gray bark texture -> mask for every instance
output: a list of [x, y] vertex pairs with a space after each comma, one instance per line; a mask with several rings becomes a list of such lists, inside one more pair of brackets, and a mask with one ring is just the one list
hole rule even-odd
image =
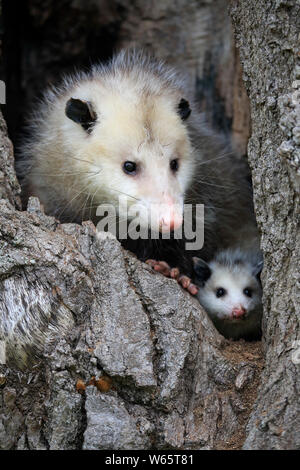
[[262, 236], [261, 244], [264, 254], [264, 335], [265, 365], [256, 402], [247, 427], [247, 437], [244, 445], [245, 449], [283, 449], [300, 448], [300, 379], [299, 348], [300, 344], [299, 289], [299, 267], [300, 263], [299, 242], [300, 108], [300, 72], [299, 57], [300, 5], [298, 0], [258, 1], [245, 0], [232, 2], [231, 12], [244, 72], [244, 78], [251, 102], [252, 135], [248, 147], [248, 157], [252, 172], [255, 205], [258, 223]]
[[[257, 217], [262, 234], [262, 247], [265, 255], [264, 284], [264, 322], [263, 355], [260, 342], [230, 341], [219, 335], [198, 302], [173, 281], [154, 272], [121, 247], [117, 240], [97, 234], [92, 224], [63, 224], [44, 214], [38, 200], [31, 197], [26, 211], [20, 211], [19, 190], [13, 167], [13, 151], [2, 119], [0, 129], [0, 326], [0, 449], [240, 449], [300, 449], [299, 402], [299, 322], [297, 280], [299, 257], [296, 220], [299, 209], [299, 193], [296, 185], [299, 162], [299, 128], [297, 117], [299, 68], [296, 67], [297, 19], [299, 7], [295, 1], [240, 1], [231, 3], [231, 12], [241, 56], [247, 89], [251, 100], [252, 134], [249, 146], [249, 158], [252, 169]], [[208, 107], [217, 102], [212, 91], [218, 89], [229, 96], [227, 103], [234, 116], [244, 116], [237, 103], [246, 103], [245, 97], [238, 101], [240, 66], [232, 41], [226, 50], [225, 40], [232, 37], [230, 22], [226, 14], [227, 1], [148, 2], [118, 2], [122, 16], [127, 5], [126, 19], [118, 25], [120, 46], [135, 42], [150, 46], [160, 55], [187, 69], [194, 83], [201, 76], [194, 94], [207, 93], [207, 84], [214, 84], [204, 100]], [[100, 18], [115, 18], [117, 13], [111, 9], [109, 1]], [[218, 64], [218, 73], [205, 72], [205, 65]], [[40, 68], [34, 72], [43, 75], [49, 65], [39, 60]], [[242, 149], [247, 135], [248, 124], [244, 124], [240, 144]], [[39, 2], [30, 1], [32, 12], [39, 8]], [[225, 85], [234, 80], [239, 83], [231, 88]], [[232, 58], [221, 67], [223, 57]], [[213, 55], [204, 57], [208, 48]], [[32, 50], [33, 61], [38, 51]], [[230, 73], [227, 65], [233, 63]]]
[[6, 363], [1, 369], [0, 447], [4, 449], [140, 449], [163, 448], [178, 449], [239, 447], [244, 438], [244, 428], [254, 399], [262, 362], [259, 343], [231, 343], [220, 336], [196, 300], [178, 286], [176, 281], [168, 280], [124, 250], [115, 239], [97, 236], [93, 224], [87, 223], [81, 227], [74, 224], [59, 225], [53, 218], [45, 216], [37, 200], [32, 197], [27, 212], [19, 212], [6, 200], [1, 200], [0, 223], [1, 231], [0, 294], [2, 341], [5, 345]]

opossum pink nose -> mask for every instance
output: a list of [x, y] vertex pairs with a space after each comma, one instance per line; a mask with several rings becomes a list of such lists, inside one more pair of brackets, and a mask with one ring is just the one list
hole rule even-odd
[[170, 214], [166, 214], [160, 218], [160, 228], [161, 232], [168, 231], [176, 230], [177, 229], [182, 225], [183, 219], [182, 215], [172, 212], [168, 213]]
[[244, 316], [244, 315], [246, 312], [245, 308], [241, 306], [237, 307], [232, 310], [232, 317], [234, 318], [238, 318]]

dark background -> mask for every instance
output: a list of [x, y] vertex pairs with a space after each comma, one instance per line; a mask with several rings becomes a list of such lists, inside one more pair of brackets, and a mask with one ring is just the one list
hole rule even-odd
[[250, 130], [249, 104], [241, 79], [241, 71], [238, 54], [233, 44], [233, 36], [230, 20], [227, 14], [227, 0], [208, 2], [204, 0], [159, 1], [151, 0], [22, 0], [3, 0], [1, 38], [4, 59], [1, 64], [1, 78], [6, 82], [7, 104], [2, 106], [11, 139], [18, 146], [26, 116], [34, 108], [34, 104], [48, 85], [58, 83], [61, 76], [74, 70], [88, 68], [91, 63], [108, 60], [115, 50], [131, 45], [137, 45], [148, 49], [178, 68], [189, 77], [190, 86], [193, 90], [200, 110], [206, 112], [207, 119], [213, 127], [227, 135], [239, 155], [244, 155]]

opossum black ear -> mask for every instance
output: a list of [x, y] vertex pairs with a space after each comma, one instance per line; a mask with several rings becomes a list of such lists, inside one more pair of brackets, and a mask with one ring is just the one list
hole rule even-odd
[[257, 277], [260, 281], [260, 275], [262, 271], [263, 267], [263, 262], [262, 260], [258, 262], [254, 267], [252, 272], [253, 276]]
[[97, 118], [95, 111], [94, 111], [90, 102], [78, 99], [72, 98], [67, 101], [65, 111], [66, 116], [70, 119], [77, 123], [78, 123], [82, 126], [84, 130], [90, 133], [95, 122]]
[[200, 282], [200, 285], [204, 286], [205, 282], [208, 280], [211, 275], [211, 270], [207, 263], [203, 260], [199, 258], [195, 257], [193, 257], [193, 261], [194, 269], [196, 275], [196, 279], [199, 284]]
[[181, 99], [180, 103], [178, 105], [178, 113], [183, 121], [184, 120], [185, 120], [190, 116], [191, 112], [190, 106], [188, 101], [184, 99]]

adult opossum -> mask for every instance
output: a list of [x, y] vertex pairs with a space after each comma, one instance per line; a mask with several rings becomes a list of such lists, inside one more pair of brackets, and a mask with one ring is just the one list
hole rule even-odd
[[[252, 202], [252, 196], [246, 163], [234, 157], [224, 140], [206, 128], [199, 114], [190, 106], [191, 99], [184, 85], [175, 72], [163, 63], [139, 51], [121, 51], [107, 65], [96, 65], [87, 73], [82, 73], [66, 79], [60, 88], [54, 88], [47, 92], [43, 103], [30, 119], [30, 135], [22, 147], [22, 162], [19, 168], [26, 192], [39, 197], [47, 213], [54, 215], [62, 221], [81, 221], [88, 218], [97, 222], [96, 209], [100, 204], [109, 203], [116, 208], [119, 220], [127, 217], [131, 207], [137, 204], [142, 208], [140, 222], [141, 229], [159, 228], [160, 239], [133, 239], [121, 240], [124, 246], [132, 251], [142, 260], [150, 258], [167, 261], [171, 266], [178, 266], [181, 272], [191, 276], [193, 271], [192, 256], [200, 252], [185, 250], [185, 241], [172, 238], [164, 241], [161, 234], [178, 229], [183, 223], [183, 203], [205, 204], [205, 239], [201, 254], [202, 259], [209, 260], [218, 248], [226, 248], [256, 231]], [[118, 204], [120, 196], [126, 199], [127, 208]]]
[[261, 332], [262, 302], [262, 290], [259, 276], [263, 266], [262, 253], [259, 251], [248, 249], [241, 250], [239, 247], [221, 251], [216, 254], [211, 261], [207, 263], [201, 259], [194, 257], [195, 283], [200, 287], [197, 296], [200, 302], [211, 318], [217, 328], [224, 336], [234, 339], [244, 338], [251, 339], [259, 339]]

